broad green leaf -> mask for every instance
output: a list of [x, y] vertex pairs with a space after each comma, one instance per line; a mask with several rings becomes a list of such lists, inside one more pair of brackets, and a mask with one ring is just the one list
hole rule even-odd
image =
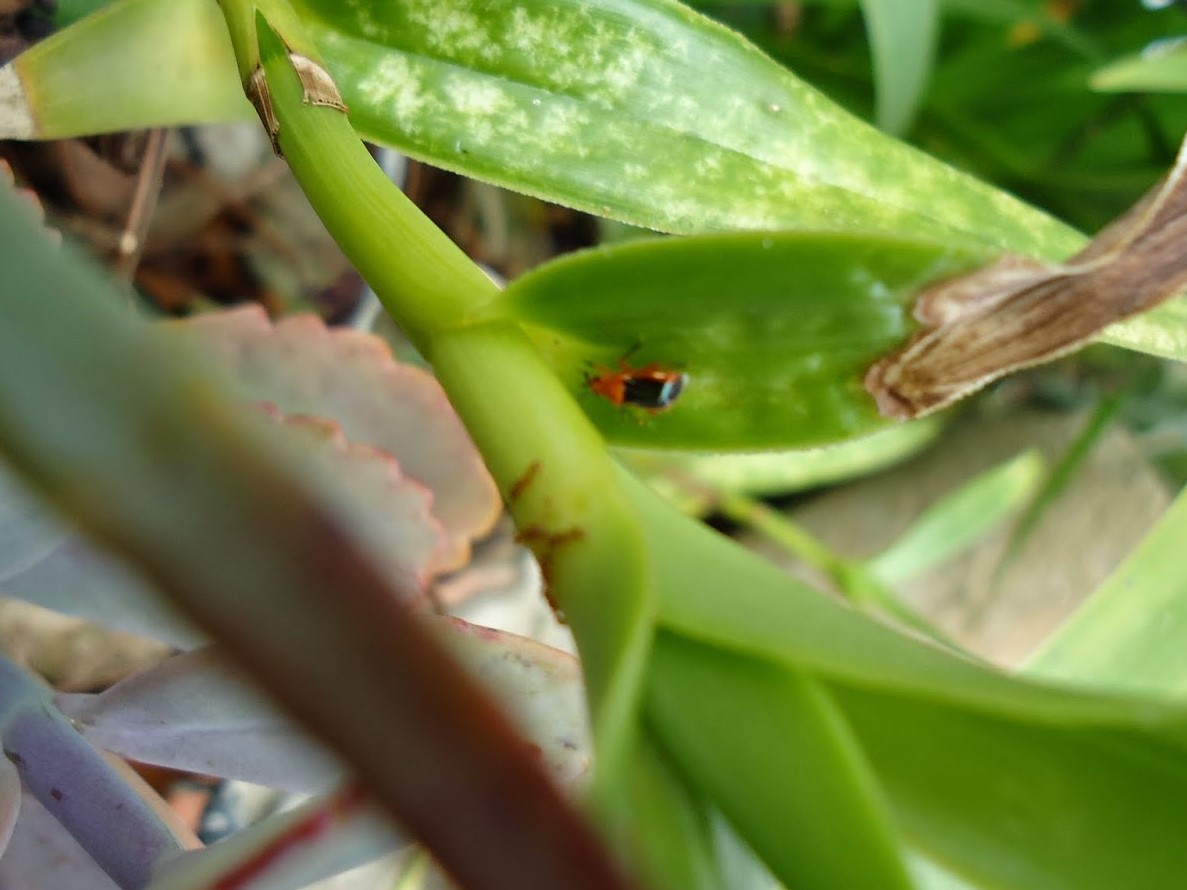
[[900, 135], [909, 129], [928, 83], [934, 55], [940, 15], [939, 0], [860, 0], [873, 55], [877, 92], [877, 122], [880, 128], [889, 133]]
[[[298, 4], [362, 135], [441, 166], [603, 215], [670, 232], [800, 227], [858, 228], [948, 238], [954, 232], [998, 247], [1056, 257], [1074, 249], [1079, 239], [1069, 229], [1009, 196], [908, 148], [847, 114], [731, 32], [671, 0], [631, 0], [500, 2], [416, 0], [352, 5], [320, 0]], [[244, 103], [228, 103], [233, 67], [212, 4], [191, 0], [125, 0], [61, 33], [59, 48], [36, 50], [36, 78], [20, 75], [40, 135], [61, 135], [244, 114]], [[88, 95], [85, 107], [70, 98], [79, 73], [75, 58], [119, 59], [119, 102]], [[108, 34], [93, 24], [98, 18], [121, 26]], [[86, 80], [112, 90], [110, 76]], [[174, 17], [188, 15], [183, 29]]]
[[1028, 451], [1003, 464], [986, 471], [926, 510], [896, 541], [869, 562], [868, 568], [880, 582], [894, 586], [946, 560], [984, 535], [1017, 510], [1036, 493], [1043, 474], [1043, 460], [1038, 452]]
[[[974, 247], [945, 246], [881, 236], [832, 233], [749, 233], [632, 242], [563, 258], [513, 282], [490, 311], [522, 321], [565, 382], [582, 401], [589, 415], [613, 443], [709, 450], [812, 446], [869, 433], [888, 425], [861, 384], [864, 373], [878, 357], [895, 347], [917, 326], [909, 308], [919, 287], [983, 263], [986, 253]], [[651, 363], [688, 375], [687, 385], [670, 410], [654, 415], [636, 407], [616, 405], [591, 391], [587, 378], [619, 370], [621, 360], [636, 368]]]
[[656, 639], [647, 702], [655, 729], [688, 782], [710, 796], [786, 887], [858, 890], [888, 890], [910, 886], [879, 788], [861, 751], [827, 691], [811, 677], [755, 659], [742, 657], [663, 633]]
[[1091, 683], [1103, 687], [1179, 696], [1187, 692], [1187, 647], [1184, 642], [1187, 625], [1187, 578], [1183, 558], [1184, 542], [1187, 538], [1187, 494], [1181, 494], [1140, 546], [1033, 657], [1026, 669], [1037, 676]]
[[1101, 91], [1117, 92], [1144, 91], [1187, 92], [1187, 46], [1180, 42], [1157, 52], [1148, 52], [1116, 61], [1096, 71], [1090, 81], [1092, 88]]
[[436, 164], [603, 215], [666, 231], [683, 232], [746, 228], [829, 227], [948, 237], [954, 232], [995, 246], [1047, 255], [1073, 250], [1077, 239], [1068, 229], [1002, 193], [919, 154], [847, 114], [733, 33], [671, 0], [597, 0], [593, 2], [487, 2], [480, 0], [380, 2], [358, 7], [329, 0], [301, 0], [312, 31], [351, 110], [351, 121], [365, 138], [394, 146]]
[[141, 127], [251, 119], [255, 116], [236, 75], [235, 61], [217, 5], [207, 0], [122, 0], [96, 12], [34, 46], [0, 71], [0, 132], [7, 138], [53, 139]]
[[1182, 837], [1187, 825], [1182, 801], [1187, 793], [1187, 760], [1182, 749], [1167, 750], [1137, 731], [1119, 732], [1014, 722], [918, 698], [881, 695], [872, 691], [834, 686], [832, 692], [882, 783], [908, 839], [928, 856], [977, 887], [1016, 890], [1113, 890], [1118, 887], [1155, 888], [1177, 886], [1187, 873], [1182, 854]]
[[1187, 747], [1187, 707], [1157, 698], [1108, 694], [1009, 677], [992, 668], [903, 635], [793, 579], [708, 528], [688, 520], [624, 472], [623, 482], [640, 512], [649, 535], [658, 587], [661, 626], [692, 640], [794, 666], [834, 683], [958, 706], [974, 712], [1054, 726], [1150, 727], [1177, 746]]

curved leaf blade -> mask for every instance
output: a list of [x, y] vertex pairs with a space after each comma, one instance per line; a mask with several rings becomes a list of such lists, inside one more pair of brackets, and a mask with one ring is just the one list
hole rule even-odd
[[654, 649], [647, 701], [658, 734], [689, 782], [711, 798], [786, 886], [808, 888], [910, 888], [882, 796], [869, 766], [827, 692], [810, 676], [755, 659], [741, 657], [670, 634], [660, 634]]
[[842, 110], [737, 35], [672, 0], [628, 0], [497, 2], [420, 0], [360, 5], [304, 0], [299, 5], [362, 135], [435, 164], [568, 205], [660, 230], [684, 233], [729, 229], [854, 228], [946, 238], [955, 233], [1006, 249], [1058, 256], [1075, 248], [1078, 236], [1043, 214], [880, 133]]

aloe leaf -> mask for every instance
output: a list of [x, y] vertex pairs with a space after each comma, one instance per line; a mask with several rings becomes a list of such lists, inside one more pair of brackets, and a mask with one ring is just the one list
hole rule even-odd
[[647, 702], [656, 730], [689, 783], [710, 797], [783, 883], [790, 887], [886, 890], [910, 886], [875, 778], [828, 693], [810, 677], [754, 659], [745, 658], [662, 633], [655, 644]]
[[876, 119], [880, 129], [899, 136], [908, 130], [928, 83], [934, 56], [940, 15], [939, 0], [862, 0], [861, 4], [874, 62], [876, 90]]
[[[812, 446], [869, 433], [888, 425], [862, 386], [862, 376], [878, 357], [900, 343], [917, 325], [909, 311], [915, 294], [921, 286], [980, 264], [986, 255], [975, 247], [947, 246], [874, 235], [831, 233], [747, 233], [631, 242], [563, 258], [514, 281], [491, 311], [519, 319], [599, 428], [615, 444], [714, 450]], [[617, 371], [621, 360], [635, 367], [652, 363], [688, 375], [687, 385], [671, 409], [655, 416], [634, 407], [616, 405], [592, 392], [587, 379], [602, 367]]]
[[1140, 545], [1105, 582], [1031, 659], [1026, 670], [1039, 676], [1090, 683], [1104, 687], [1181, 696], [1187, 689], [1187, 648], [1183, 644], [1183, 632], [1187, 624], [1187, 582], [1183, 569], [1183, 543], [1187, 536], [1187, 495], [1182, 492]]

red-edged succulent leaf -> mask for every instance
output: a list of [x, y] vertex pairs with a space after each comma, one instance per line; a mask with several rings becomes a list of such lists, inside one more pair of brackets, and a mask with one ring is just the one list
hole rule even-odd
[[22, 572], [46, 556], [68, 536], [68, 532], [41, 505], [29, 495], [23, 483], [14, 475], [5, 471], [0, 462], [0, 590], [8, 578]]
[[245, 780], [289, 791], [320, 791], [341, 780], [345, 772], [337, 760], [280, 714], [237, 665], [232, 665], [214, 649], [208, 648], [178, 655], [124, 680], [98, 695], [76, 694], [57, 696], [57, 704], [94, 744], [130, 759], [200, 773]]
[[376, 565], [393, 575], [399, 588], [424, 589], [432, 572], [441, 565], [444, 550], [448, 547], [441, 524], [432, 511], [433, 495], [424, 485], [404, 475], [398, 462], [389, 452], [373, 446], [348, 441], [338, 423], [325, 418], [306, 415], [289, 415], [276, 418], [293, 433], [293, 444], [307, 465], [306, 478], [315, 483], [326, 500], [337, 505]]
[[590, 741], [582, 675], [578, 661], [574, 656], [528, 638], [471, 624], [459, 618], [435, 618], [440, 638], [460, 661], [507, 709], [524, 735], [537, 747], [542, 764], [559, 783], [567, 787], [584, 779], [590, 765]]
[[[0, 592], [50, 609], [94, 620], [116, 629], [147, 635], [183, 649], [204, 643], [206, 637], [168, 606], [133, 572], [66, 531], [23, 494], [17, 481], [0, 467]], [[392, 587], [406, 592], [423, 591], [447, 544], [440, 524], [431, 511], [432, 494], [421, 484], [402, 475], [398, 464], [387, 451], [347, 441], [336, 422], [301, 415], [285, 417], [270, 409], [267, 413], [289, 430], [293, 456], [307, 477], [336, 508], [375, 562], [395, 583]]]
[[[212, 775], [241, 779], [291, 791], [321, 790], [342, 779], [343, 769], [333, 758], [277, 712], [238, 667], [226, 661], [217, 650], [209, 648], [178, 655], [122, 681], [102, 693], [58, 695], [57, 704], [93, 743], [132, 760]], [[526, 638], [473, 625], [459, 619], [429, 617], [429, 623], [464, 665], [505, 705], [553, 778], [565, 786], [581, 780], [589, 769], [588, 729], [580, 669], [575, 657]]]
[[183, 649], [201, 645], [207, 638], [201, 631], [157, 595], [147, 583], [123, 563], [94, 548], [84, 538], [67, 535], [22, 571], [0, 580], [0, 593], [56, 611], [88, 619], [117, 630], [145, 635]]
[[[198, 887], [211, 887], [258, 890], [291, 890], [306, 887], [317, 881], [343, 875], [331, 883], [316, 885], [325, 890], [358, 890], [396, 886], [390, 867], [383, 869], [374, 861], [410, 844], [373, 806], [360, 799], [357, 789], [350, 787], [318, 798], [257, 823], [205, 849], [189, 851], [168, 861], [154, 875], [153, 890], [191, 890]], [[371, 863], [371, 867], [357, 872], [356, 868]]]
[[337, 422], [350, 442], [373, 446], [393, 454], [405, 474], [433, 490], [434, 512], [446, 530], [450, 542], [434, 568], [444, 571], [464, 563], [472, 540], [490, 530], [500, 511], [498, 492], [474, 446], [434, 378], [422, 369], [395, 361], [388, 346], [374, 335], [350, 329], [329, 329], [315, 316], [296, 316], [272, 323], [260, 308], [255, 306], [206, 315], [174, 324], [176, 331], [229, 369], [246, 399], [274, 404], [284, 413], [324, 417]]

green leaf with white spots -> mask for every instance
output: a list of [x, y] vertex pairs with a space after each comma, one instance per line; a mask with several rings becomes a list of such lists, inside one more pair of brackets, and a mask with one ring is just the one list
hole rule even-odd
[[479, 0], [381, 0], [371, 3], [300, 0], [301, 9], [362, 135], [442, 166], [589, 211], [664, 231], [691, 232], [746, 228], [855, 228], [947, 238], [955, 231], [992, 245], [1045, 256], [1062, 256], [1080, 243], [1074, 232], [1000, 191], [957, 172], [887, 137], [840, 109], [740, 37], [672, 0], [495, 1]]
[[[909, 310], [918, 288], [986, 262], [985, 251], [881, 236], [833, 233], [733, 234], [633, 242], [571, 255], [514, 281], [491, 310], [520, 320], [598, 426], [613, 444], [719, 451], [812, 446], [867, 434], [887, 425], [861, 383], [866, 369], [918, 327]], [[588, 378], [620, 367], [620, 359], [633, 368], [651, 364], [688, 377], [684, 391], [668, 410], [654, 414], [633, 405], [617, 405], [591, 391]]]

